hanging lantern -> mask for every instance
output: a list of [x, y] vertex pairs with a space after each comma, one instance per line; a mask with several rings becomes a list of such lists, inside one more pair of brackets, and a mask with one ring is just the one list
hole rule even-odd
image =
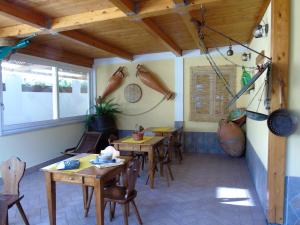
[[242, 55], [242, 61], [249, 61], [251, 58], [251, 53], [247, 53], [245, 51]]
[[227, 56], [232, 56], [234, 53], [232, 49], [232, 45], [230, 43], [229, 49], [227, 51]]
[[256, 38], [260, 38], [266, 36], [267, 36], [269, 29], [269, 25], [267, 24], [263, 25], [259, 24], [260, 25], [257, 25], [253, 33], [253, 36]]

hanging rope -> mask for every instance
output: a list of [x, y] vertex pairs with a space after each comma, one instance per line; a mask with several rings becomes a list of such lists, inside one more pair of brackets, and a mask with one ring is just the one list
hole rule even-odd
[[263, 96], [266, 85], [266, 81], [264, 81], [264, 84], [263, 89], [261, 93], [260, 100], [259, 98], [259, 103], [257, 107], [257, 112], [259, 108], [262, 100], [262, 96]]
[[[251, 105], [256, 97], [260, 92], [260, 89], [261, 91], [262, 87], [265, 87], [263, 89], [264, 91], [266, 84], [265, 82], [261, 84], [258, 90], [253, 97], [250, 102], [247, 106], [247, 108]], [[262, 98], [262, 95], [261, 96]]]
[[149, 109], [143, 112], [131, 114], [129, 113], [123, 113], [123, 112], [119, 114], [121, 114], [127, 116], [137, 116], [145, 114], [153, 110], [161, 104], [166, 98], [166, 96], [164, 96], [158, 103]]
[[[233, 91], [231, 89], [230, 85], [217, 65], [212, 57], [208, 51], [206, 51], [205, 55], [207, 60], [208, 60], [209, 63], [216, 74], [223, 82], [225, 86], [225, 87], [231, 96], [233, 97], [234, 95]], [[206, 48], [201, 41], [199, 43], [202, 47], [206, 49]], [[201, 35], [199, 31], [198, 35], [200, 39], [202, 35]]]
[[[257, 68], [258, 67], [249, 66], [241, 65], [237, 63], [236, 63], [227, 57], [223, 54], [219, 47], [215, 47], [215, 48], [217, 51], [224, 59], [237, 67], [243, 68], [242, 67], [252, 70], [256, 70]], [[214, 38], [206, 36], [207, 37], [208, 37], [211, 42], [212, 42], [214, 46], [217, 46], [216, 41]]]

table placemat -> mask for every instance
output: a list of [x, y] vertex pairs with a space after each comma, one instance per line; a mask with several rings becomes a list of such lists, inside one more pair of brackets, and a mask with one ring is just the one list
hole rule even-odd
[[[91, 160], [96, 158], [98, 154], [90, 154], [90, 155], [80, 158], [77, 159], [80, 161], [80, 167], [78, 169], [66, 170], [60, 170], [60, 171], [68, 173], [69, 172], [78, 172], [82, 170], [90, 167], [94, 165], [90, 163], [90, 159]], [[54, 164], [51, 168], [50, 166], [49, 170], [57, 170], [56, 165], [59, 163]]]
[[126, 139], [122, 140], [122, 143], [138, 144], [141, 144], [153, 138], [153, 136], [145, 136], [144, 135], [143, 140], [137, 141], [135, 140], [131, 137], [130, 137]]

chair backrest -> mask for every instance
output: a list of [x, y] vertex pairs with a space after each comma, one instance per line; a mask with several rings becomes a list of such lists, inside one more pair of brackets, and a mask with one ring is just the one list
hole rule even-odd
[[97, 146], [99, 145], [101, 134], [100, 132], [85, 132], [82, 137], [74, 152], [77, 153], [95, 153], [96, 151]]
[[12, 157], [12, 158], [2, 163], [0, 168], [4, 185], [3, 194], [19, 195], [19, 184], [24, 174], [26, 166], [26, 163], [22, 161], [18, 158], [16, 157]]
[[135, 159], [130, 162], [128, 167], [127, 170], [127, 175], [126, 173], [127, 179], [127, 186], [126, 195], [127, 197], [131, 195], [134, 190], [135, 192], [135, 187], [137, 179], [139, 174], [140, 168], [140, 160], [136, 159]]
[[183, 131], [183, 127], [180, 127], [176, 132], [176, 141], [175, 139], [176, 144], [182, 144], [182, 139]]
[[112, 142], [119, 139], [118, 138], [116, 135], [112, 134], [111, 133], [108, 139], [108, 142], [110, 146], [113, 146]]

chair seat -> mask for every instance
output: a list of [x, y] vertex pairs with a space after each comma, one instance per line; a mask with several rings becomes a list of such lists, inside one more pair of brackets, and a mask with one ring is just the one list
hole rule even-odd
[[104, 188], [104, 199], [107, 201], [119, 201], [121, 202], [130, 200], [136, 197], [137, 193], [135, 189], [130, 196], [126, 196], [126, 187], [120, 186], [114, 185], [116, 186], [112, 186]]
[[5, 194], [0, 193], [0, 199], [3, 201], [5, 201], [9, 208], [18, 201], [22, 199], [24, 196], [13, 195]]

